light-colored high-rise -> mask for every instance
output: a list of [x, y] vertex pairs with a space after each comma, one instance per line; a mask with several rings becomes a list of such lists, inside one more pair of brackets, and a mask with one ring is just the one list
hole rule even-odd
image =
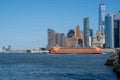
[[105, 4], [101, 3], [99, 6], [99, 32], [103, 35], [104, 35], [105, 23]]

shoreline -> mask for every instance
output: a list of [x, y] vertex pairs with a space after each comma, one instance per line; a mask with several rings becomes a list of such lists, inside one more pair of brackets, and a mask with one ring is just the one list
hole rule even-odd
[[[6, 52], [8, 51], [4, 52], [0, 52], [1, 53], [21, 53], [19, 54], [24, 53], [28, 53], [32, 54], [30, 53], [37, 54], [41, 54], [48, 53], [49, 55], [49, 51], [44, 51], [46, 52], [42, 51], [44, 52], [31, 52], [19, 51], [14, 51], [16, 52], [12, 51]], [[116, 53], [115, 50], [116, 49], [100, 49], [102, 50], [102, 54], [107, 53]]]

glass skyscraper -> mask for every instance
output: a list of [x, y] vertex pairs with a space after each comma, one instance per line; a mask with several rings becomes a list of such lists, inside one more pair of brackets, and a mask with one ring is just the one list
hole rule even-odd
[[84, 19], [84, 41], [85, 47], [89, 47], [89, 35], [90, 37], [89, 28], [89, 18], [87, 17], [85, 18]]
[[114, 15], [113, 14], [109, 14], [105, 16], [105, 44], [106, 48], [114, 48]]
[[99, 6], [99, 32], [102, 34], [104, 34], [105, 24], [105, 4], [101, 3]]
[[114, 47], [116, 48], [120, 48], [120, 10], [119, 12], [115, 14], [114, 19]]
[[93, 29], [89, 29], [90, 35], [90, 37], [93, 37]]

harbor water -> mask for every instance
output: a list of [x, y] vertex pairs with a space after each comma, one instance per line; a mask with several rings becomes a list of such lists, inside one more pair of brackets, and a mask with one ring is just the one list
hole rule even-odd
[[119, 80], [119, 79], [113, 71], [113, 67], [109, 67], [104, 65], [107, 59], [111, 54], [66, 54], [62, 55], [58, 54], [59, 55], [51, 54], [42, 54], [20, 53], [22, 54], [14, 53], [1, 53], [0, 56], [0, 80]]

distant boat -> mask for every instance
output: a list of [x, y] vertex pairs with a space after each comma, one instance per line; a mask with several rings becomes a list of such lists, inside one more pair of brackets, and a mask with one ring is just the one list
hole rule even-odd
[[45, 50], [41, 50], [37, 51], [31, 50], [31, 53], [48, 53], [50, 51]]

